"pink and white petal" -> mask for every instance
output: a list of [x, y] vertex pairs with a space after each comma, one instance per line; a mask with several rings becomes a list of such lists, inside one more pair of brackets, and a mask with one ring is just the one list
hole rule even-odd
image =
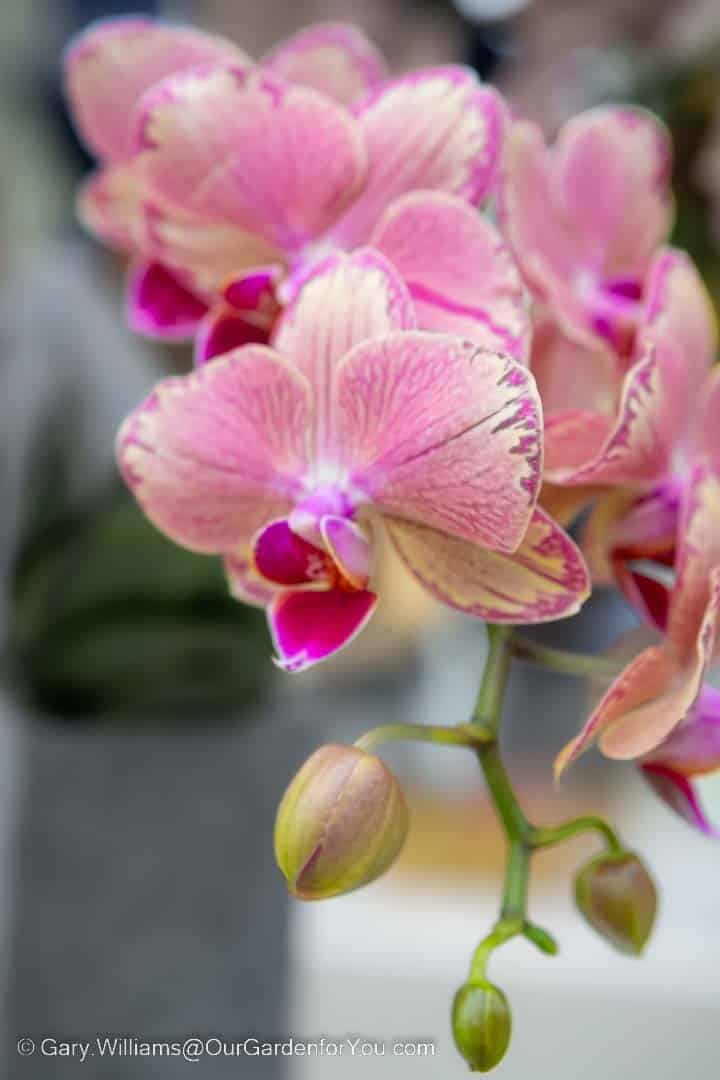
[[545, 474], [550, 482], [566, 484], [573, 474], [595, 460], [604, 447], [612, 429], [612, 422], [606, 414], [586, 410], [572, 410], [545, 415], [544, 438], [544, 452]]
[[277, 278], [281, 277], [284, 270], [283, 253], [256, 232], [246, 230], [231, 224], [214, 222], [161, 203], [143, 193], [138, 224], [136, 228], [137, 245], [147, 258], [161, 262], [172, 269], [201, 294], [217, 292], [223, 293], [238, 277], [265, 272], [271, 263]]
[[367, 180], [356, 201], [333, 231], [335, 238], [344, 246], [351, 247], [367, 241], [388, 205], [397, 197], [417, 190], [435, 190], [456, 195], [474, 205], [479, 205], [492, 193], [498, 177], [508, 110], [502, 98], [492, 87], [481, 85], [471, 69], [448, 66], [424, 69], [387, 83], [356, 111], [358, 125], [368, 149], [369, 161]]
[[562, 315], [564, 322], [587, 336], [585, 314], [573, 285], [574, 277], [583, 260], [582, 249], [572, 223], [566, 220], [554, 184], [552, 153], [547, 147], [541, 129], [530, 122], [514, 122], [509, 130], [505, 145], [500, 203], [500, 216], [504, 233], [527, 282], [537, 297], [550, 301], [556, 315]]
[[[666, 649], [654, 646], [641, 652], [614, 681], [589, 718], [580, 733], [565, 746], [555, 758], [555, 774], [557, 779], [611, 726], [644, 706], [647, 714], [647, 702], [665, 701], [664, 696], [678, 672]], [[674, 716], [668, 731], [678, 720]]]
[[686, 721], [674, 729], [668, 738], [656, 748], [644, 763], [650, 765], [661, 765], [678, 773], [688, 776], [703, 775], [720, 770], [720, 690], [706, 683], [701, 690], [691, 714]]
[[720, 477], [705, 461], [695, 465], [690, 476], [678, 527], [678, 550], [676, 560], [676, 579], [670, 606], [668, 624], [668, 639], [681, 657], [686, 657], [695, 650], [698, 635], [712, 597], [714, 576], [720, 566]]
[[[612, 556], [615, 535], [619, 524], [635, 503], [635, 496], [630, 492], [619, 490], [609, 492], [603, 491], [592, 509], [582, 530], [581, 547], [589, 568], [594, 585], [599, 586], [609, 586], [613, 584], [615, 573]], [[570, 488], [561, 490], [578, 490]]]
[[365, 589], [369, 583], [373, 568], [373, 549], [369, 523], [364, 522], [362, 526], [348, 518], [334, 515], [326, 515], [321, 519], [320, 528], [323, 540], [334, 561], [346, 579], [357, 589]]
[[667, 371], [666, 378], [673, 378], [675, 391], [686, 403], [686, 422], [695, 422], [697, 414], [696, 405], [700, 390], [716, 357], [718, 345], [717, 321], [709, 295], [695, 265], [685, 252], [670, 247], [662, 249], [653, 261], [648, 275], [642, 329], [660, 354], [666, 349], [673, 353], [665, 365]]
[[278, 586], [326, 585], [330, 582], [328, 554], [314, 546], [291, 529], [287, 519], [282, 517], [265, 525], [255, 537], [252, 544], [252, 562], [261, 579]]
[[269, 332], [262, 320], [258, 323], [252, 316], [222, 304], [214, 306], [200, 324], [195, 343], [195, 363], [199, 366], [209, 361], [243, 346], [253, 344], [268, 344]]
[[361, 30], [351, 24], [335, 23], [324, 23], [311, 26], [297, 33], [276, 47], [262, 62], [265, 67], [289, 82], [311, 87], [345, 105], [349, 105], [379, 87], [388, 76], [383, 57]]
[[556, 760], [556, 774], [559, 775], [598, 738], [603, 754], [614, 759], [629, 760], [651, 754], [690, 714], [701, 690], [706, 669], [712, 658], [720, 600], [720, 572], [716, 571], [711, 576], [711, 594], [698, 630], [692, 653], [686, 657], [677, 656], [669, 647], [652, 647], [639, 654], [613, 683], [587, 722], [582, 732], [563, 749]]
[[302, 671], [331, 656], [351, 642], [367, 624], [377, 605], [377, 596], [369, 591], [333, 589], [320, 592], [288, 590], [276, 596], [268, 608], [268, 620], [273, 640], [278, 656], [278, 665], [288, 672]]
[[238, 553], [225, 556], [223, 562], [229, 590], [234, 599], [253, 606], [265, 608], [277, 593], [278, 589], [260, 577], [253, 567], [249, 551], [244, 548]]
[[693, 424], [692, 439], [693, 449], [699, 456], [707, 458], [711, 463], [714, 471], [720, 475], [720, 425], [717, 420], [720, 415], [720, 365], [716, 365], [707, 376], [704, 381], [702, 388], [698, 414]]
[[720, 829], [713, 825], [704, 807], [694, 784], [683, 775], [661, 765], [646, 763], [641, 766], [642, 773], [653, 790], [663, 802], [689, 824], [710, 837], [720, 838]]
[[141, 189], [137, 172], [131, 165], [113, 165], [104, 167], [91, 174], [80, 187], [76, 207], [77, 216], [83, 226], [110, 247], [121, 252], [133, 251], [137, 241], [138, 224], [141, 219]]
[[407, 330], [357, 346], [339, 366], [335, 382], [332, 414], [339, 457], [357, 488], [368, 495], [382, 513], [420, 523], [500, 551], [514, 551], [523, 539], [534, 510], [541, 478], [542, 433], [541, 410], [534, 381], [527, 369], [506, 357], [479, 348], [457, 337]]
[[587, 266], [601, 268], [603, 277], [643, 275], [654, 252], [667, 236], [672, 222], [673, 206], [670, 188], [672, 145], [668, 131], [655, 115], [640, 108], [610, 106], [589, 110], [570, 120], [561, 131], [554, 153], [555, 179], [557, 198], [574, 228]]
[[133, 109], [146, 90], [170, 74], [212, 61], [224, 60], [245, 63], [248, 59], [231, 42], [190, 28], [167, 25], [144, 17], [108, 18], [95, 23], [72, 41], [65, 55], [66, 92], [79, 133], [90, 150], [103, 160], [120, 161], [132, 154], [130, 132]]
[[365, 177], [367, 158], [359, 127], [348, 112], [315, 91], [287, 84], [258, 69], [216, 65], [168, 78], [145, 95], [138, 110], [135, 139], [146, 181], [156, 197], [211, 223], [233, 226], [287, 252], [298, 251], [331, 227], [356, 194]]
[[372, 235], [371, 244], [388, 257], [404, 279], [415, 303], [420, 328], [462, 335], [483, 346], [505, 352], [519, 360], [527, 359], [530, 337], [529, 316], [523, 288], [513, 260], [495, 227], [459, 198], [439, 192], [416, 192], [396, 200], [384, 214]]
[[590, 582], [583, 558], [575, 544], [545, 512], [536, 508], [522, 545], [511, 555], [502, 554], [428, 528], [394, 518], [385, 518], [388, 531], [399, 553], [419, 582], [437, 599], [443, 603], [490, 622], [509, 623], [539, 623], [563, 618], [575, 614], [590, 593]]
[[179, 279], [159, 262], [137, 262], [130, 270], [127, 298], [128, 321], [132, 329], [149, 337], [169, 341], [185, 341], [192, 337], [207, 311], [207, 304], [198, 296], [183, 286]]
[[351, 255], [337, 253], [330, 256], [313, 270], [278, 322], [272, 343], [282, 355], [290, 359], [309, 380], [315, 395], [315, 450], [319, 455], [330, 448], [331, 433], [330, 418], [332, 380], [338, 363], [357, 344], [395, 330], [411, 329], [416, 325], [414, 308], [404, 283], [391, 264], [379, 253], [371, 249], [362, 249]]
[[127, 418], [118, 435], [117, 452], [121, 473], [148, 517], [160, 530], [181, 545], [198, 552], [225, 553], [247, 544], [260, 525], [289, 511], [297, 486], [297, 477], [306, 465], [306, 433], [310, 412], [309, 389], [302, 375], [284, 363], [271, 349], [249, 345], [184, 377], [167, 379]]
[[565, 414], [577, 411], [613, 417], [617, 408], [622, 380], [617, 358], [611, 349], [598, 342], [591, 346], [583, 345], [568, 337], [547, 311], [537, 310], [533, 313], [532, 344], [530, 366], [536, 380], [543, 404], [544, 415], [547, 419], [561, 413]]
[[674, 392], [672, 380], [667, 380], [662, 366], [650, 344], [625, 377], [617, 418], [605, 441], [593, 457], [578, 466], [555, 465], [552, 461], [546, 471], [548, 480], [560, 484], [648, 485], [660, 480], [667, 472], [676, 437], [683, 419], [684, 405]]

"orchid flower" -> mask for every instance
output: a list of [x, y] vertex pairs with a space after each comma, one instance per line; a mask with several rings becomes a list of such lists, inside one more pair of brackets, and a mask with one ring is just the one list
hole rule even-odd
[[196, 338], [200, 363], [237, 345], [265, 340], [279, 309], [290, 301], [314, 265], [330, 252], [371, 245], [384, 254], [404, 278], [413, 297], [421, 328], [461, 334], [522, 359], [527, 349], [527, 317], [519, 275], [495, 228], [473, 211], [491, 194], [497, 180], [507, 108], [493, 88], [480, 85], [471, 70], [453, 65], [427, 69], [389, 81], [372, 47], [357, 31], [340, 27], [311, 29], [280, 48], [258, 67], [227, 43], [198, 33], [138, 20], [118, 20], [92, 27], [69, 51], [67, 63], [68, 94], [79, 132], [102, 163], [80, 199], [80, 214], [86, 225], [106, 242], [135, 255], [128, 300], [131, 326], [144, 333], [168, 339]]
[[548, 147], [539, 128], [527, 121], [513, 124], [507, 139], [502, 190], [502, 217], [506, 234], [527, 283], [567, 336], [591, 349], [606, 343], [623, 356], [631, 351], [648, 273], [654, 254], [669, 232], [673, 211], [669, 183], [671, 167], [671, 144], [668, 132], [655, 116], [636, 107], [601, 107], [576, 116], [563, 127], [554, 146]]
[[541, 475], [541, 412], [533, 379], [526, 367], [456, 336], [420, 331], [409, 290], [389, 262], [369, 248], [351, 255], [333, 254], [316, 267], [281, 318], [270, 347], [242, 346], [187, 376], [164, 381], [124, 424], [118, 442], [119, 463], [125, 478], [148, 517], [173, 540], [195, 551], [223, 556], [234, 596], [265, 606], [280, 665], [299, 671], [339, 650], [363, 628], [377, 606], [372, 572], [382, 527], [413, 574], [438, 600], [473, 615], [499, 622], [538, 622], [573, 614], [588, 593], [587, 574], [578, 548], [535, 503]]
[[615, 680], [597, 706], [581, 732], [559, 755], [556, 766], [560, 773], [597, 739], [603, 753], [612, 758], [652, 760], [657, 748], [696, 721], [705, 674], [718, 658], [720, 601], [720, 456], [708, 446], [705, 453], [698, 455], [690, 468], [680, 514], [673, 584], [665, 600], [664, 637], [661, 643], [642, 650]]
[[617, 584], [632, 603], [638, 605], [644, 595], [649, 610], [667, 597], [651, 578], [633, 573], [634, 562], [643, 559], [673, 563], [679, 510], [693, 461], [704, 454], [712, 441], [712, 416], [717, 395], [711, 367], [718, 343], [712, 305], [694, 265], [683, 253], [668, 247], [657, 254], [650, 269], [633, 354], [624, 361], [607, 348], [584, 349], [541, 322], [534, 335], [531, 362], [543, 403], [545, 422], [545, 487], [541, 503], [566, 524], [588, 501], [596, 504], [584, 531], [583, 545], [596, 584]]

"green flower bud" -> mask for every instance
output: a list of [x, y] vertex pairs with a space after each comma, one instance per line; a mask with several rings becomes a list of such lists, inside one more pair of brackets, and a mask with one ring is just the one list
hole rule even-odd
[[507, 999], [501, 989], [486, 981], [478, 981], [464, 984], [455, 995], [452, 1011], [453, 1034], [458, 1049], [470, 1066], [471, 1071], [486, 1072], [498, 1065], [505, 1055], [510, 1041], [512, 1021]]
[[305, 762], [288, 787], [278, 809], [275, 827], [275, 853], [277, 862], [293, 895], [304, 900], [323, 899], [345, 893], [375, 880], [394, 862], [405, 840], [408, 826], [407, 806], [397, 779], [379, 758], [356, 747], [331, 744], [320, 748]]
[[603, 853], [591, 861], [578, 873], [575, 882], [575, 895], [577, 906], [589, 924], [621, 952], [636, 955], [641, 953], [651, 934], [657, 910], [657, 893], [653, 881], [641, 860], [634, 854], [627, 852]]

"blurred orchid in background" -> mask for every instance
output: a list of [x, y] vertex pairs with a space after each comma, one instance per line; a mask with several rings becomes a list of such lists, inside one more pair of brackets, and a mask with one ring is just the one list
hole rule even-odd
[[278, 307], [291, 299], [307, 272], [330, 251], [372, 244], [393, 262], [417, 300], [420, 326], [466, 334], [483, 344], [520, 356], [528, 343], [520, 278], [494, 227], [470, 211], [489, 197], [497, 180], [507, 109], [494, 88], [480, 85], [470, 69], [454, 66], [425, 69], [396, 80], [384, 79], [382, 62], [358, 30], [340, 26], [315, 27], [275, 50], [261, 66], [252, 65], [230, 44], [200, 33], [141, 20], [113, 20], [90, 29], [67, 51], [67, 91], [80, 134], [103, 164], [82, 190], [79, 210], [84, 221], [106, 243], [137, 255], [129, 292], [130, 322], [139, 331], [175, 341], [198, 333], [197, 356], [201, 362], [236, 345], [266, 340]]

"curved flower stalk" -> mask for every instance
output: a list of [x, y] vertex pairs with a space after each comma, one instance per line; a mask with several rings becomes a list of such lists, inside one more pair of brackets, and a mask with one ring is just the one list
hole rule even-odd
[[393, 262], [415, 299], [421, 328], [466, 334], [479, 344], [523, 358], [527, 349], [527, 321], [520, 278], [494, 227], [472, 211], [489, 197], [497, 180], [507, 110], [496, 90], [479, 84], [471, 70], [455, 66], [429, 68], [389, 81], [371, 45], [357, 32], [341, 27], [312, 28], [254, 66], [229, 43], [199, 33], [136, 20], [117, 20], [89, 29], [69, 51], [66, 63], [68, 94], [79, 131], [102, 165], [81, 194], [80, 213], [86, 225], [104, 241], [135, 256], [128, 301], [131, 325], [141, 332], [176, 341], [196, 335], [200, 362], [245, 343], [266, 339], [279, 308], [292, 299], [308, 272], [329, 252], [371, 244]]
[[624, 356], [631, 351], [653, 255], [668, 235], [673, 215], [670, 181], [672, 150], [669, 133], [655, 116], [641, 109], [626, 106], [596, 108], [572, 118], [561, 130], [554, 146], [548, 147], [538, 126], [521, 120], [513, 125], [507, 137], [501, 202], [504, 230], [524, 276], [536, 299], [545, 305], [565, 335], [591, 349], [606, 345]]
[[118, 455], [123, 474], [149, 518], [173, 540], [195, 551], [223, 555], [234, 596], [266, 607], [280, 664], [290, 670], [302, 670], [347, 644], [369, 619], [378, 603], [371, 576], [381, 523], [409, 569], [440, 601], [482, 618], [511, 622], [537, 622], [573, 614], [587, 595], [589, 581], [577, 547], [536, 504], [541, 472], [541, 417], [532, 375], [520, 364], [457, 337], [418, 331], [410, 293], [389, 263], [374, 251], [330, 256], [307, 280], [279, 323], [272, 347], [244, 346], [183, 378], [166, 380], [126, 422], [119, 436]]

